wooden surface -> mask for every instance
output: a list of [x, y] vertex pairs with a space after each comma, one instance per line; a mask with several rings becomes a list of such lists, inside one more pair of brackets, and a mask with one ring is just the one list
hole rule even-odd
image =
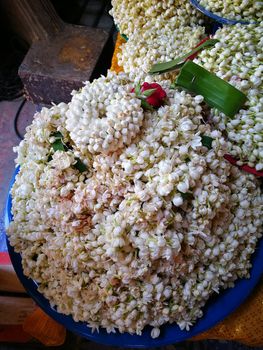
[[25, 293], [25, 291], [22, 285], [19, 281], [14, 270], [12, 265], [0, 265], [0, 293], [4, 291], [12, 292]]
[[83, 85], [83, 81], [91, 80], [101, 57], [102, 59], [109, 40], [109, 34], [102, 29], [85, 27], [70, 25], [65, 25], [64, 30], [50, 40], [43, 40], [34, 42], [28, 52], [19, 69], [19, 74], [21, 78], [28, 97], [35, 103], [51, 104], [52, 103], [69, 102], [71, 99], [71, 91], [79, 89]]
[[23, 324], [26, 319], [36, 308], [35, 302], [31, 298], [25, 297], [16, 297], [4, 296], [0, 296], [0, 325], [16, 325]]

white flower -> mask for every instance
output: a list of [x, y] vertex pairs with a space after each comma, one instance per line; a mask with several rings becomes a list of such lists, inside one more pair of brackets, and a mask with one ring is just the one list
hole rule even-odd
[[193, 126], [193, 123], [189, 120], [183, 120], [182, 123], [181, 122], [178, 128], [179, 130], [184, 132], [192, 130]]
[[189, 143], [189, 144], [192, 148], [192, 149], [196, 150], [196, 148], [202, 146], [201, 139], [201, 137], [199, 136], [195, 136]]
[[182, 182], [180, 182], [177, 186], [177, 188], [180, 192], [185, 193], [189, 190], [189, 183], [188, 179], [186, 179]]
[[62, 151], [56, 151], [53, 156], [51, 161], [50, 164], [58, 169], [63, 170], [69, 168], [74, 161], [74, 156], [73, 158], [72, 154]]
[[155, 328], [152, 329], [151, 333], [151, 337], [154, 338], [158, 338], [160, 334], [160, 329], [155, 327]]
[[183, 203], [183, 199], [181, 195], [176, 195], [174, 196], [172, 201], [175, 206], [181, 206]]

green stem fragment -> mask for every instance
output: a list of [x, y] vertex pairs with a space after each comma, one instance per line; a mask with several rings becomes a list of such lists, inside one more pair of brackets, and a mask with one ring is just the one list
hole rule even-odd
[[144, 108], [142, 109], [154, 111], [154, 108], [147, 102], [145, 101], [147, 100], [141, 99], [141, 106]]

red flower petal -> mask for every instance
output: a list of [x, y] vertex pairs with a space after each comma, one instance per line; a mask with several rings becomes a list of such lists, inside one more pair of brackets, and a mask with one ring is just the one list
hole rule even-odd
[[[194, 47], [194, 48], [198, 47], [205, 42], [211, 38], [209, 36], [205, 38], [198, 43], [199, 44]], [[199, 52], [197, 52], [187, 58], [187, 60], [192, 60], [198, 56]]]
[[147, 97], [146, 101], [151, 105], [155, 107], [159, 107], [161, 106], [163, 101], [157, 97], [153, 94], [153, 95], [152, 95], [148, 97]]
[[228, 154], [226, 154], [225, 153], [224, 158], [228, 161], [233, 165], [235, 165], [237, 166], [244, 171], [251, 174], [258, 176], [263, 177], [263, 171], [258, 171], [254, 168], [247, 165], [247, 164], [240, 166], [236, 165], [237, 161], [235, 158]]
[[150, 86], [153, 85], [146, 82], [144, 82], [141, 87], [141, 91], [144, 92], [142, 91], [148, 90], [152, 88], [154, 88]]

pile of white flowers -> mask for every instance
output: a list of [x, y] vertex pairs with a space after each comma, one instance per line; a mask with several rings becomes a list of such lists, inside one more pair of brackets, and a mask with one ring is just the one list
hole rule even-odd
[[234, 118], [229, 118], [215, 110], [211, 111], [212, 120], [218, 128], [226, 131], [231, 145], [231, 154], [240, 160], [240, 165], [244, 162], [258, 170], [263, 170], [263, 102], [262, 93], [263, 89], [262, 76], [263, 66], [262, 62], [263, 30], [263, 21], [257, 25], [243, 25], [225, 26], [221, 29], [217, 31], [214, 37], [220, 41], [211, 50], [203, 50], [198, 56], [195, 62], [201, 65], [208, 70], [214, 73], [219, 77], [227, 81], [238, 89], [244, 92], [248, 98], [243, 109], [236, 114]]
[[[183, 0], [176, 1], [172, 0], [158, 1], [113, 1], [111, 13], [121, 32], [127, 35], [129, 40], [121, 46], [121, 49], [117, 56], [119, 66], [123, 67], [125, 73], [134, 72], [136, 76], [144, 76], [150, 69], [153, 64], [168, 61], [181, 54], [183, 50], [189, 51], [199, 43], [204, 37], [205, 28], [201, 26], [203, 22], [201, 14], [192, 7], [189, 1]], [[166, 74], [165, 79], [174, 80], [177, 74], [175, 73]]]
[[262, 1], [248, 0], [236, 0], [232, 1], [218, 0], [200, 0], [200, 5], [204, 6], [208, 10], [218, 15], [229, 19], [236, 20], [244, 20], [253, 21], [261, 19], [263, 10], [263, 5]]
[[[118, 75], [109, 72], [107, 76], [86, 84], [81, 91], [75, 93], [70, 103], [42, 109], [28, 129], [25, 138], [17, 148], [20, 170], [12, 190], [12, 208], [14, 219], [8, 230], [10, 242], [22, 256], [24, 273], [39, 283], [39, 289], [61, 313], [72, 315], [75, 321], [83, 321], [95, 330], [102, 326], [109, 332], [119, 331], [140, 334], [146, 325], [153, 325], [152, 336], [159, 337], [160, 326], [168, 322], [175, 322], [183, 329], [188, 329], [202, 314], [202, 309], [210, 295], [232, 285], [238, 277], [249, 277], [250, 257], [261, 234], [262, 200], [258, 184], [253, 176], [242, 173], [223, 159], [227, 144], [219, 131], [210, 129], [210, 125], [203, 122], [201, 96], [193, 97], [186, 93], [170, 89], [170, 81], [160, 82], [167, 95], [164, 105], [154, 110], [142, 110], [141, 101], [132, 90], [136, 83], [123, 73]], [[54, 150], [55, 135], [58, 131], [62, 135], [66, 150]], [[76, 156], [86, 165], [87, 170], [81, 173], [76, 167]], [[204, 146], [202, 141], [205, 136], [213, 139], [210, 147]]]
[[[190, 51], [194, 47], [205, 37], [205, 28], [200, 26], [191, 27], [189, 26], [184, 26], [176, 28], [173, 27], [173, 23], [168, 21], [165, 26], [160, 29], [153, 25], [153, 26], [140, 32], [136, 32], [130, 37], [128, 41], [121, 46], [121, 50], [118, 54], [118, 64], [123, 67], [125, 73], [129, 73], [136, 70], [137, 75], [142, 74], [146, 74], [151, 68], [153, 64], [163, 62], [169, 61], [181, 55], [183, 51], [186, 52]], [[176, 73], [166, 74], [166, 78], [174, 80]]]
[[149, 30], [151, 27], [155, 26], [160, 29], [166, 26], [166, 23], [169, 21], [174, 29], [183, 26], [192, 26], [201, 25], [203, 22], [203, 15], [192, 6], [188, 0], [150, 0], [152, 1], [144, 0], [112, 0], [112, 9], [110, 13], [113, 17], [116, 25], [120, 31], [121, 34], [125, 34], [129, 38], [138, 31], [141, 32], [145, 30]]

